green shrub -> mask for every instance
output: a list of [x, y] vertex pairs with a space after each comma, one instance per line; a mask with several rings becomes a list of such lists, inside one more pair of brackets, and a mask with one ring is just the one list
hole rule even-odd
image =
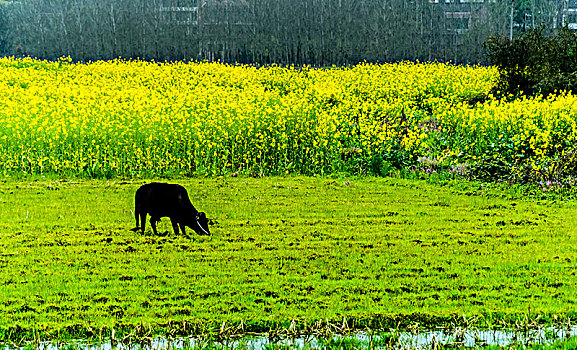
[[503, 37], [491, 37], [485, 44], [490, 63], [497, 67], [500, 73], [500, 78], [493, 91], [497, 96], [513, 96], [526, 95], [531, 96], [539, 94], [546, 95], [554, 94], [560, 91], [574, 91], [577, 87], [577, 33], [567, 28], [562, 28], [553, 35], [547, 35], [543, 27], [525, 32], [513, 41]]

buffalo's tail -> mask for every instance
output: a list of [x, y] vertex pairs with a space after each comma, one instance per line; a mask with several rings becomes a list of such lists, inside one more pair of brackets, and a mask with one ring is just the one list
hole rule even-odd
[[137, 209], [135, 209], [134, 213], [135, 215], [136, 225], [137, 226], [130, 230], [134, 232], [141, 230], [140, 229], [139, 217], [139, 213]]
[[139, 191], [137, 191], [135, 197], [135, 205], [134, 214], [136, 223], [136, 227], [130, 230], [135, 232], [141, 229], [139, 219], [140, 214], [139, 205]]

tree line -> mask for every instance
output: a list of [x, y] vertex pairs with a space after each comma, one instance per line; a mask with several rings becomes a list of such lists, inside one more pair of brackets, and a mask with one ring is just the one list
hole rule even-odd
[[228, 62], [251, 63], [309, 64], [318, 66], [352, 64], [362, 61], [433, 60], [461, 63], [485, 63], [487, 59], [482, 45], [491, 35], [505, 36], [528, 27], [543, 25], [550, 29], [558, 25], [562, 0], [488, 0], [483, 2], [468, 0], [300, 0], [13, 0], [0, 2], [0, 50], [3, 55], [23, 55], [51, 59], [68, 56], [80, 61], [117, 58], [138, 58], [148, 60], [220, 60]]

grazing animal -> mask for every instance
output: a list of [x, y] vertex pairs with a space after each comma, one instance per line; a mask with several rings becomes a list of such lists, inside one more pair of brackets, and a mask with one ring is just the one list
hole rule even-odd
[[156, 223], [163, 217], [169, 217], [171, 221], [175, 234], [178, 234], [180, 228], [183, 234], [186, 235], [185, 228], [187, 226], [191, 228], [198, 234], [210, 235], [207, 218], [204, 212], [198, 212], [192, 204], [185, 188], [177, 184], [157, 183], [150, 183], [141, 186], [136, 192], [135, 197], [135, 211], [136, 227], [132, 230], [137, 232], [140, 228], [144, 234], [147, 214], [150, 214], [150, 223], [155, 234], [157, 234]]

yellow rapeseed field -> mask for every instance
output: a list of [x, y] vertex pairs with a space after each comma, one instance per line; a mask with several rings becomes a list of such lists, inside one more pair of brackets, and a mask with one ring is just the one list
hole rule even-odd
[[577, 96], [563, 93], [557, 96], [528, 98], [521, 98], [509, 102], [492, 99], [473, 108], [460, 104], [441, 112], [436, 116], [444, 127], [443, 134], [447, 135], [443, 153], [447, 162], [454, 164], [459, 163], [479, 166], [484, 165], [494, 167], [493, 171], [508, 173], [510, 177], [528, 177], [538, 180], [550, 182], [559, 182], [568, 180], [560, 177], [571, 177], [577, 163], [576, 153], [577, 139]]
[[385, 168], [433, 170], [464, 164], [474, 165], [491, 158], [505, 158], [512, 169], [523, 162], [536, 167], [573, 144], [576, 136], [574, 96], [569, 95], [548, 99], [527, 99], [505, 102], [492, 99], [474, 104], [470, 102], [488, 94], [497, 76], [496, 69], [436, 63], [359, 64], [354, 66], [325, 68], [235, 65], [203, 62], [165, 63], [121, 60], [75, 63], [65, 57], [55, 63], [33, 59], [2, 58], [0, 62], [0, 93], [2, 100], [0, 111], [0, 171], [4, 174], [54, 174], [89, 177], [218, 174], [238, 172], [262, 174], [327, 174], [342, 171], [364, 174], [384, 172]]

